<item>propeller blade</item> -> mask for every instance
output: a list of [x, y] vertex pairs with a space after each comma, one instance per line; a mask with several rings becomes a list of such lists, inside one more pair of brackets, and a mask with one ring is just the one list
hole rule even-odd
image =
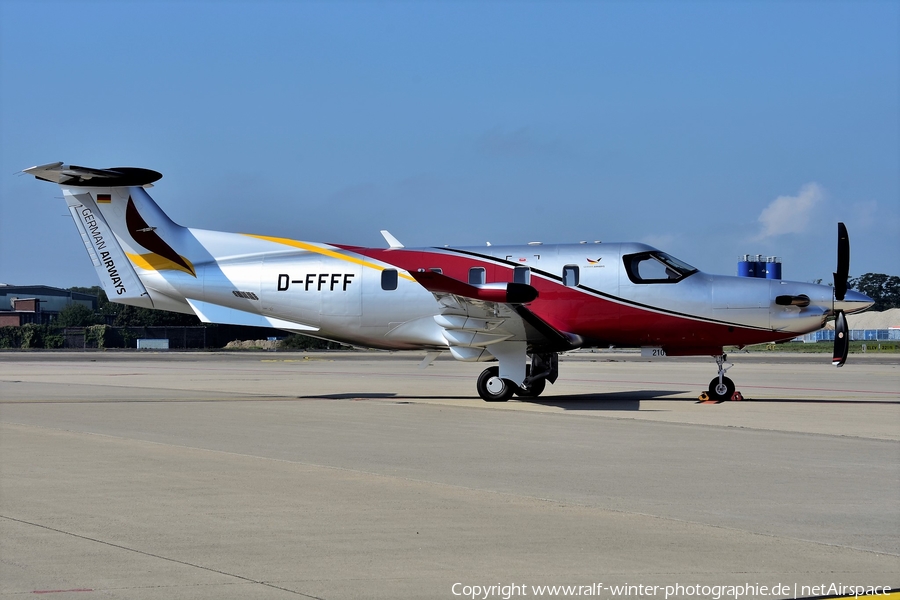
[[849, 236], [845, 224], [839, 221], [838, 226], [837, 270], [834, 274], [834, 295], [836, 300], [841, 301], [844, 299], [847, 289], [849, 272], [850, 254]]
[[835, 334], [833, 358], [833, 365], [841, 368], [847, 359], [849, 347], [849, 334], [848, 325], [843, 311], [838, 311], [835, 323]]

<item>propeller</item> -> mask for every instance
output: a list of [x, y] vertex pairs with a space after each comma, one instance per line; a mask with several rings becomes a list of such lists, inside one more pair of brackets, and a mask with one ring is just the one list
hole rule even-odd
[[834, 310], [834, 301], [843, 301], [847, 292], [850, 255], [849, 236], [844, 223], [838, 222], [838, 231], [837, 270], [833, 275], [834, 279], [833, 296], [833, 311], [836, 315], [835, 326], [835, 334], [833, 358], [833, 366], [842, 367], [847, 358], [850, 339], [847, 321], [843, 310]]

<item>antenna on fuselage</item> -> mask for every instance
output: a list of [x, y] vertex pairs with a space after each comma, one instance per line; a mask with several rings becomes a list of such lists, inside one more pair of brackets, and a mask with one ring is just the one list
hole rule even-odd
[[387, 242], [390, 248], [404, 248], [404, 245], [391, 234], [386, 230], [381, 230], [380, 232]]

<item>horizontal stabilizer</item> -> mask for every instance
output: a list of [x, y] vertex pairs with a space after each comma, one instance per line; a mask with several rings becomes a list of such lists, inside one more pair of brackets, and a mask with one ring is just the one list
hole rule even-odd
[[147, 169], [130, 167], [118, 167], [103, 169], [66, 165], [60, 162], [31, 167], [22, 171], [39, 179], [63, 185], [85, 187], [117, 187], [148, 186], [162, 178], [162, 173]]
[[187, 298], [187, 302], [202, 322], [260, 327], [267, 327], [300, 332], [316, 332], [318, 328], [307, 325], [230, 308], [215, 304]]

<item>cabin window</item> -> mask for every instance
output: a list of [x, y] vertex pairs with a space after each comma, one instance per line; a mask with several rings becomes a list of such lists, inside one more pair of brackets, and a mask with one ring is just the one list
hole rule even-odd
[[486, 281], [486, 275], [485, 268], [481, 267], [473, 267], [469, 269], [468, 278], [468, 283], [472, 285], [484, 285]]
[[628, 277], [634, 283], [676, 283], [698, 271], [696, 268], [665, 253], [658, 251], [651, 251], [628, 255], [623, 257]]
[[513, 283], [519, 283], [528, 285], [530, 284], [531, 272], [530, 268], [526, 266], [518, 266], [514, 268], [513, 279]]
[[381, 285], [382, 289], [387, 291], [396, 290], [398, 286], [398, 271], [395, 269], [386, 269], [382, 271], [381, 278]]
[[563, 284], [568, 287], [575, 287], [579, 285], [579, 267], [575, 265], [566, 265], [563, 269]]

